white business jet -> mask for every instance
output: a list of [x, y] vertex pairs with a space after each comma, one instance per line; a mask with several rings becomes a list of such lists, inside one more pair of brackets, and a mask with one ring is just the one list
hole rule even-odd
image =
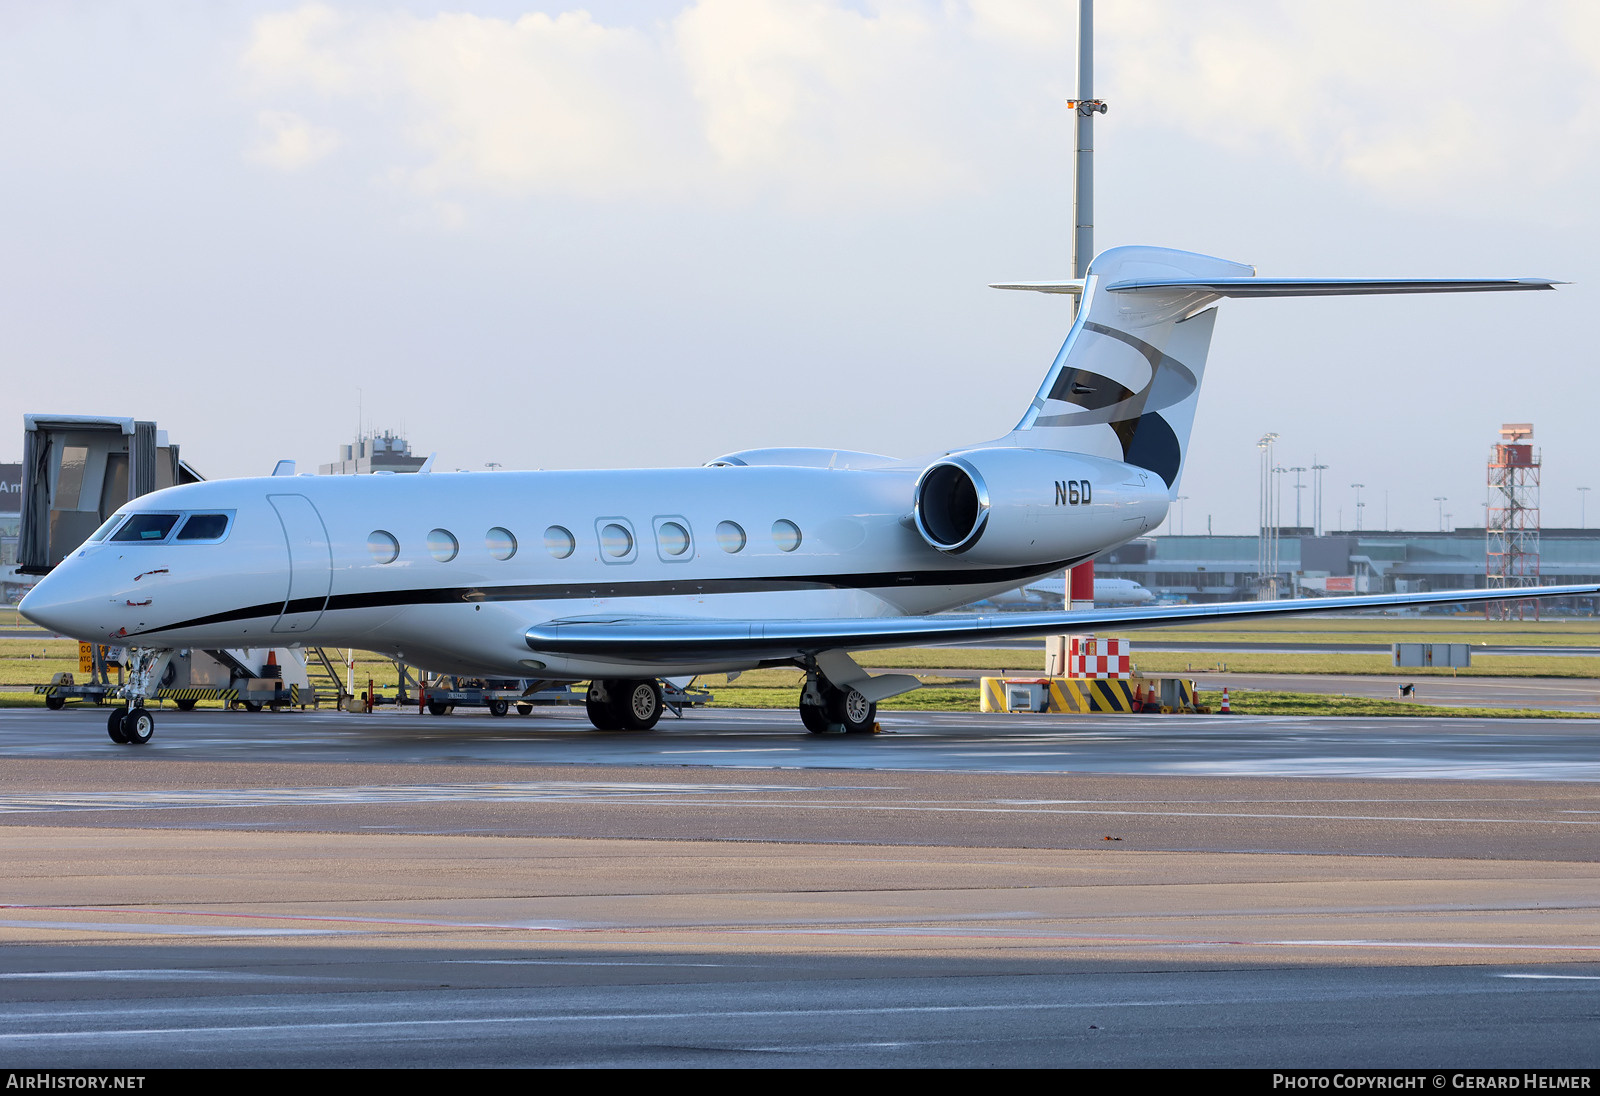
[[[1159, 526], [1177, 494], [1219, 297], [1549, 290], [1550, 280], [1260, 280], [1249, 265], [1154, 247], [1120, 247], [1098, 255], [1084, 280], [1001, 287], [1081, 294], [1082, 306], [1061, 350], [1016, 428], [1001, 438], [915, 460], [832, 450], [779, 449], [739, 452], [691, 469], [257, 478], [193, 483], [132, 500], [37, 585], [20, 606], [25, 616], [65, 636], [135, 647], [126, 701], [108, 721], [113, 740], [140, 744], [155, 726], [143, 703], [175, 649], [311, 645], [373, 649], [441, 673], [590, 682], [587, 711], [596, 728], [647, 730], [662, 714], [661, 678], [790, 664], [806, 671], [799, 716], [811, 733], [871, 731], [878, 701], [918, 686], [909, 675], [868, 675], [851, 656], [868, 649], [1303, 612], [1504, 599], [1496, 590], [978, 616], [934, 615], [1074, 565]], [[1600, 586], [1519, 589], [1518, 598], [1597, 594]]]

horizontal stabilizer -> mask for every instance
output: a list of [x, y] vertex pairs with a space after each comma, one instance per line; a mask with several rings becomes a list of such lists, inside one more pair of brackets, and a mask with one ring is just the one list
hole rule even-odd
[[[1192, 291], [1233, 298], [1436, 293], [1548, 290], [1565, 283], [1548, 279], [1527, 278], [1519, 279], [1265, 279], [1246, 277], [1242, 278], [1198, 279], [1124, 280], [1104, 286], [1105, 291], [1116, 293], [1140, 290]], [[1084, 280], [993, 283], [990, 288], [1080, 296], [1084, 290]]]
[[1277, 297], [1548, 290], [1561, 283], [1545, 279], [1265, 279], [1249, 277], [1243, 278], [1121, 281], [1105, 287], [1112, 293], [1140, 290], [1179, 290], [1190, 289], [1223, 297]]
[[1023, 282], [990, 284], [990, 288], [1006, 290], [1016, 290], [1031, 291], [1054, 294], [1065, 294], [1081, 297], [1085, 287], [1084, 279], [1070, 281], [1052, 282]]
[[1056, 612], [1020, 612], [991, 615], [938, 615], [914, 617], [774, 620], [620, 616], [554, 620], [526, 630], [526, 644], [535, 652], [649, 662], [702, 661], [708, 657], [781, 661], [829, 650], [854, 651], [884, 648], [978, 642], [1052, 634], [1152, 627], [1208, 621], [1411, 606], [1527, 600], [1545, 597], [1596, 596], [1600, 585], [1576, 585], [1260, 601]]

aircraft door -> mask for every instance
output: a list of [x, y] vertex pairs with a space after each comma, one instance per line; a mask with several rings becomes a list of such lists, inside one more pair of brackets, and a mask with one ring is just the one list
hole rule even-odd
[[287, 544], [290, 574], [283, 610], [272, 629], [274, 633], [305, 632], [315, 626], [323, 612], [331, 589], [332, 571], [331, 550], [326, 528], [316, 508], [306, 496], [295, 494], [275, 494], [267, 496], [281, 522]]

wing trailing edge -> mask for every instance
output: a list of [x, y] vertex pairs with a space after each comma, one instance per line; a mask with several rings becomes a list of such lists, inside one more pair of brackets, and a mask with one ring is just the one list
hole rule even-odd
[[785, 660], [830, 651], [851, 651], [985, 641], [1104, 629], [1127, 629], [1380, 608], [1528, 600], [1539, 598], [1600, 595], [1600, 585], [1576, 585], [1457, 591], [1073, 611], [910, 617], [774, 620], [622, 616], [557, 619], [527, 629], [525, 640], [534, 652], [657, 662], [692, 662], [713, 659]]

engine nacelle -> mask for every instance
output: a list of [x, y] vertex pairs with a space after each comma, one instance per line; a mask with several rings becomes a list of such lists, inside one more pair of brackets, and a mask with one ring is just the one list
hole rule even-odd
[[926, 467], [915, 485], [913, 514], [917, 530], [933, 548], [977, 562], [1007, 564], [1052, 563], [1099, 551], [1109, 542], [1125, 541], [1155, 528], [1164, 519], [1169, 503], [1167, 486], [1160, 476], [1132, 465], [1084, 455], [1037, 449], [991, 448], [952, 453]]

